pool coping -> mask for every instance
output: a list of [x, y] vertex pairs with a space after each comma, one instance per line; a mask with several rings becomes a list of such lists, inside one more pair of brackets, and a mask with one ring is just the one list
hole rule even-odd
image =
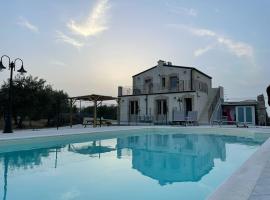
[[95, 128], [89, 127], [83, 128], [80, 126], [76, 126], [71, 128], [69, 127], [63, 127], [58, 130], [54, 128], [38, 129], [16, 130], [12, 133], [4, 134], [0, 129], [0, 141], [8, 140], [23, 139], [38, 138], [49, 137], [53, 137], [73, 135], [87, 134], [111, 131], [117, 131], [132, 130], [150, 128], [175, 128], [183, 130], [194, 133], [200, 134], [202, 130], [207, 131], [211, 134], [219, 134], [216, 130], [223, 130], [226, 134], [231, 135], [236, 135], [234, 130], [237, 130], [237, 135], [247, 136], [245, 137], [252, 136], [256, 133], [263, 133], [270, 134], [270, 128], [264, 129], [266, 128], [251, 128], [245, 129], [247, 128], [224, 127], [202, 126], [191, 126], [187, 127], [179, 126], [119, 126], [99, 127]]
[[267, 166], [270, 159], [267, 155], [269, 155], [270, 151], [270, 138], [265, 141], [265, 142], [257, 151], [248, 158], [243, 165], [239, 168], [213, 192], [208, 198], [208, 200], [226, 200], [230, 199], [239, 200], [245, 200], [250, 199], [254, 189], [256, 187], [258, 179], [260, 178], [263, 171]]
[[[36, 131], [30, 130], [16, 131], [10, 134], [0, 134], [0, 142], [4, 142], [7, 141], [12, 142], [13, 140], [17, 141], [21, 139], [41, 138], [65, 136], [71, 136], [83, 134], [99, 133], [111, 131], [117, 131], [132, 130], [150, 128], [176, 128], [184, 130], [191, 133], [205, 134], [206, 132], [210, 134], [219, 134], [216, 130], [223, 130], [222, 136], [225, 130], [226, 135], [237, 135], [248, 137], [253, 137], [254, 134], [261, 133], [270, 134], [270, 128], [243, 128], [221, 127], [204, 126], [194, 127], [182, 127], [160, 126], [116, 126], [114, 127], [87, 128], [75, 127], [73, 128], [65, 127], [58, 130], [54, 129], [43, 129]], [[270, 162], [270, 158], [265, 155], [270, 154], [270, 137], [264, 143], [254, 154], [249, 157], [247, 161], [239, 168], [227, 179], [212, 193], [209, 195], [208, 200], [225, 200], [229, 199], [240, 200], [245, 200], [250, 198], [264, 169], [267, 167], [267, 163]], [[270, 163], [268, 167], [270, 171]], [[269, 179], [269, 185], [270, 183], [270, 177]], [[259, 195], [256, 193], [257, 197]], [[206, 131], [202, 132], [202, 130]]]

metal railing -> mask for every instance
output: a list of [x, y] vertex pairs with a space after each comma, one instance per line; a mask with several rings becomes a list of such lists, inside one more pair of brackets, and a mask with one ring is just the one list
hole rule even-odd
[[154, 116], [150, 115], [130, 115], [128, 119], [128, 122], [129, 124], [132, 123], [130, 124], [135, 123], [135, 124], [142, 123], [148, 123], [150, 124], [154, 122]]
[[215, 95], [213, 100], [208, 110], [208, 120], [210, 121], [212, 115], [217, 105], [220, 100], [220, 88], [218, 88]]
[[118, 96], [135, 95], [148, 94], [160, 93], [175, 92], [191, 91], [190, 85], [190, 81], [188, 81], [184, 84], [185, 83], [181, 82], [173, 86], [162, 86], [162, 84], [153, 84], [137, 85], [133, 86], [119, 87], [119, 92]]

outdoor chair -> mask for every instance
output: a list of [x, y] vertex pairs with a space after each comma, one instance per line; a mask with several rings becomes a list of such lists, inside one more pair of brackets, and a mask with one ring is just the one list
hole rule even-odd
[[152, 121], [152, 116], [148, 115], [143, 115], [145, 116], [139, 116], [139, 121], [142, 123], [152, 123], [153, 119]]
[[180, 111], [174, 111], [173, 114], [173, 122], [174, 124], [177, 123], [183, 124], [183, 122], [185, 126], [186, 124], [186, 122], [185, 113]]
[[186, 119], [186, 120], [188, 124], [198, 125], [198, 112], [196, 111], [190, 111], [189, 110], [188, 115]]
[[84, 117], [83, 120], [83, 124], [81, 124], [85, 127], [84, 128], [88, 125], [93, 125], [93, 118], [88, 117]]

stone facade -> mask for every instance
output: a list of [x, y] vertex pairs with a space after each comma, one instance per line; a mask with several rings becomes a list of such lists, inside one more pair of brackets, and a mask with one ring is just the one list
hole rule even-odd
[[209, 122], [210, 117], [208, 114], [208, 108], [210, 106], [217, 91], [212, 88], [212, 78], [197, 69], [190, 67], [176, 66], [162, 61], [158, 61], [158, 65], [133, 76], [133, 86], [128, 88], [120, 87], [118, 89], [118, 95], [120, 99], [120, 121], [125, 123], [146, 121], [161, 124], [166, 124], [173, 121], [173, 111], [181, 111], [187, 113], [189, 111], [198, 111], [198, 120], [205, 123]]

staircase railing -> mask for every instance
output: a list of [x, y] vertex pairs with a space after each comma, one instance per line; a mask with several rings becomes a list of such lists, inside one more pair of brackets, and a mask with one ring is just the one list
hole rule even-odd
[[210, 120], [215, 109], [220, 99], [220, 89], [219, 87], [212, 102], [208, 110], [208, 119], [210, 122]]

